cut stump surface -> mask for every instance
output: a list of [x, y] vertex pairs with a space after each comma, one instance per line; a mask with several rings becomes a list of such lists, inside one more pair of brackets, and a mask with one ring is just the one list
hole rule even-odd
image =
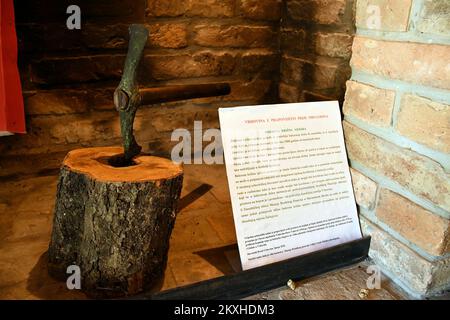
[[81, 289], [92, 296], [101, 297], [112, 297], [132, 295], [150, 288], [163, 273], [166, 265], [169, 240], [175, 221], [178, 201], [181, 193], [183, 174], [182, 166], [178, 165], [167, 159], [144, 155], [140, 155], [134, 158], [134, 164], [127, 167], [115, 167], [109, 164], [109, 158], [122, 154], [124, 149], [117, 147], [99, 147], [73, 150], [66, 157], [61, 168], [57, 190], [52, 236], [49, 248], [49, 273], [56, 278], [65, 279], [69, 276], [66, 272], [68, 266], [75, 265], [81, 268]]

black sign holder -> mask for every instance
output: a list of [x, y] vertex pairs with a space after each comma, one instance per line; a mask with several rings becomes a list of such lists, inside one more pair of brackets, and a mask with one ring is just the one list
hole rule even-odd
[[367, 258], [370, 245], [371, 237], [365, 237], [360, 239], [286, 260], [240, 272], [204, 281], [151, 294], [143, 294], [132, 298], [137, 299], [174, 300], [191, 300], [228, 299], [239, 299], [280, 287], [285, 286], [289, 279], [297, 281], [315, 276], [360, 262]]

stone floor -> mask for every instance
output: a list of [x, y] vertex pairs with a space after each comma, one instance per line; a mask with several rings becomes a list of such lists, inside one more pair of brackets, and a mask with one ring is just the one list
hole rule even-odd
[[[47, 275], [46, 264], [46, 253], [51, 232], [52, 216], [57, 180], [56, 171], [49, 171], [43, 176], [16, 176], [6, 179], [0, 180], [0, 299], [83, 299], [87, 298], [80, 292], [67, 290], [65, 284], [54, 280]], [[168, 263], [164, 279], [154, 287], [154, 291], [176, 287], [232, 273], [240, 267], [236, 261], [236, 240], [225, 171], [224, 166], [188, 165], [185, 168], [185, 177], [179, 213], [171, 239]], [[338, 271], [300, 283], [295, 291], [286, 287], [254, 296], [250, 299], [360, 299], [358, 293], [365, 285], [368, 275], [365, 271], [367, 262], [353, 267]], [[366, 299], [400, 299], [405, 297], [385, 278], [381, 290], [372, 290]]]
[[[255, 295], [247, 298], [250, 300], [403, 300], [408, 299], [406, 294], [394, 285], [390, 280], [383, 276], [382, 277], [379, 289], [368, 290], [366, 282], [370, 275], [366, 272], [368, 267], [372, 264], [370, 260], [367, 260], [355, 265], [305, 280], [306, 281], [295, 282], [295, 287], [291, 289], [286, 286], [281, 288]], [[361, 295], [365, 289], [367, 291], [366, 295]]]

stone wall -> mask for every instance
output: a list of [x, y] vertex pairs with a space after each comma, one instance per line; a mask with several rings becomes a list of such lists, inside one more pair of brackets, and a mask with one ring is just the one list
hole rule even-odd
[[[79, 147], [120, 144], [120, 132], [117, 114], [113, 106], [112, 94], [120, 79], [128, 42], [127, 28], [130, 23], [143, 23], [151, 31], [144, 57], [140, 67], [140, 85], [155, 86], [174, 84], [229, 82], [232, 88], [231, 95], [221, 98], [202, 99], [143, 108], [138, 112], [135, 126], [138, 140], [146, 151], [168, 154], [171, 148], [170, 136], [173, 129], [182, 127], [193, 130], [194, 120], [203, 120], [203, 128], [218, 128], [217, 107], [243, 105], [277, 102], [279, 65], [278, 34], [281, 11], [281, 0], [82, 0], [78, 1], [56, 0], [16, 0], [16, 17], [19, 46], [19, 59], [26, 110], [27, 134], [0, 138], [0, 177], [57, 167], [66, 151]], [[82, 30], [67, 30], [66, 25], [66, 8], [73, 3], [81, 6]]]
[[446, 0], [358, 0], [356, 14], [357, 33], [353, 45], [353, 54], [351, 59], [352, 77], [347, 86], [344, 108], [345, 119], [344, 126], [348, 154], [351, 162], [354, 184], [364, 232], [373, 236], [370, 254], [386, 273], [412, 294], [422, 296], [434, 294], [450, 286], [450, 71], [450, 2]]
[[289, 102], [323, 100], [338, 100], [343, 101], [345, 90], [345, 82], [349, 79], [351, 72], [349, 65], [354, 28], [354, 0], [349, 0], [284, 0], [283, 14], [280, 31], [282, 55], [279, 90], [280, 101]]

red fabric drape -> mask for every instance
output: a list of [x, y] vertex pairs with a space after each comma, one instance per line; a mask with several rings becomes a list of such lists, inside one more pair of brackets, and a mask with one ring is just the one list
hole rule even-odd
[[6, 132], [17, 133], [25, 133], [25, 123], [23, 99], [20, 80], [17, 65], [17, 42], [14, 19], [14, 11], [13, 0], [0, 0], [0, 135]]

